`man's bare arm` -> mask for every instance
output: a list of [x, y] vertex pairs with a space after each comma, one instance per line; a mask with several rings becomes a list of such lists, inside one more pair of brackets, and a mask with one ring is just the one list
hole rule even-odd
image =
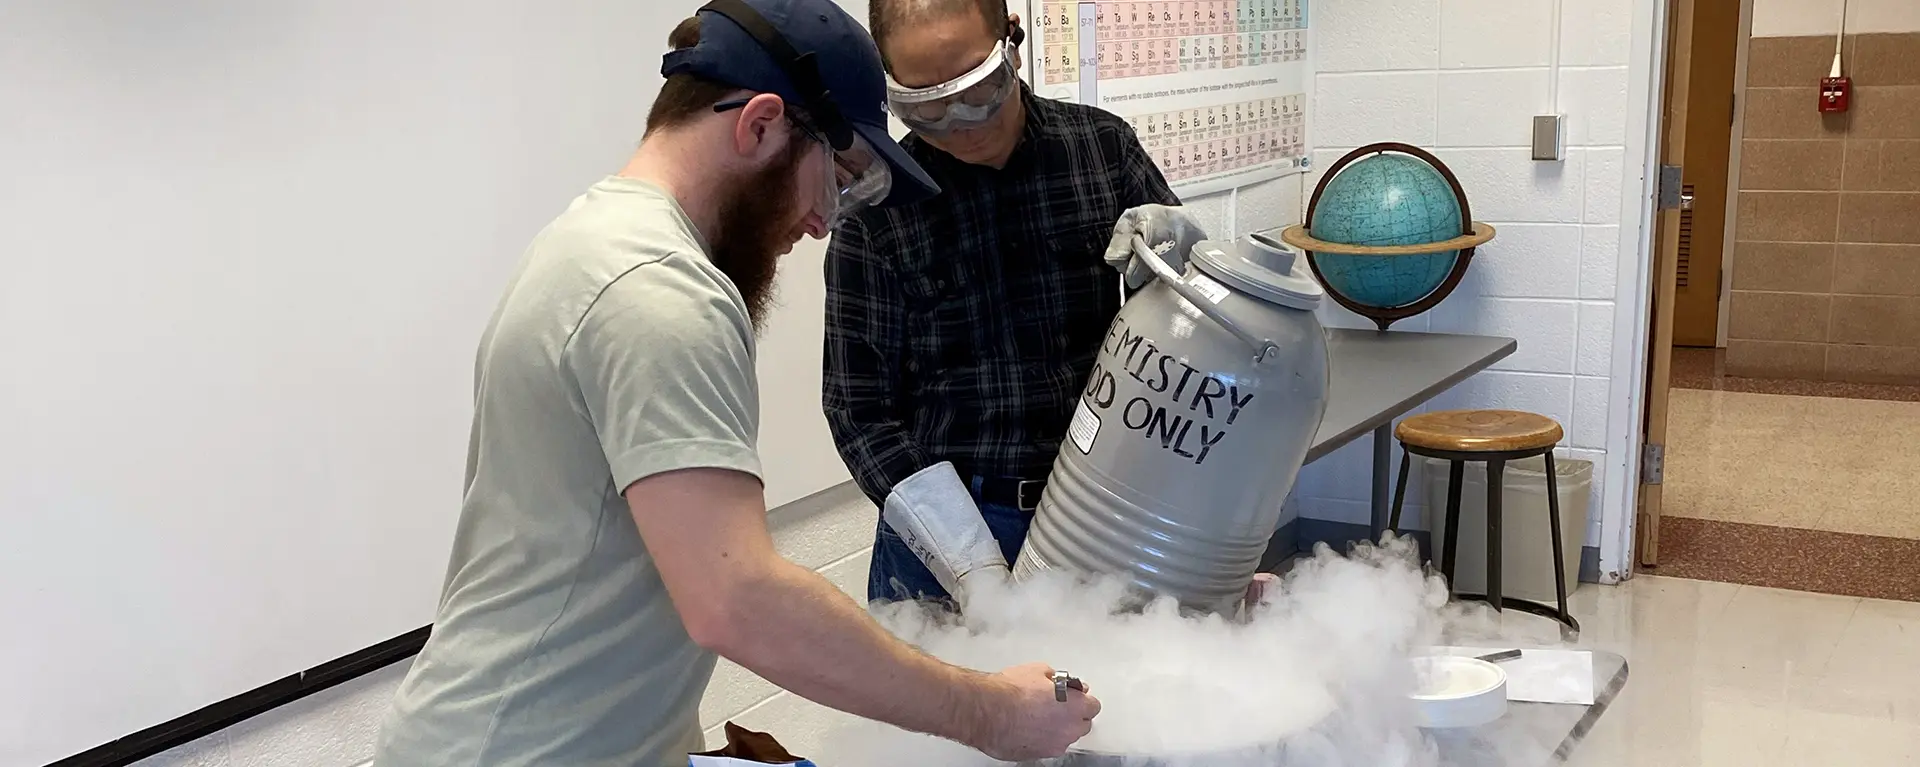
[[[779, 556], [766, 526], [763, 487], [751, 474], [721, 469], [689, 469], [657, 475], [635, 483], [624, 493], [641, 534], [656, 563], [675, 606], [695, 642], [803, 697], [841, 711], [970, 744], [994, 756], [1028, 758], [1027, 753], [1055, 754], [1079, 734], [1053, 745], [1004, 742], [1018, 730], [1031, 728], [1037, 736], [1062, 726], [1008, 720], [1033, 711], [1035, 696], [1052, 697], [1044, 672], [1028, 671], [1033, 680], [964, 670], [925, 655], [886, 632], [854, 601], [816, 573]], [[1042, 709], [1047, 719], [1068, 717], [1070, 708], [1090, 719], [1098, 704], [1091, 709], [1058, 704]]]

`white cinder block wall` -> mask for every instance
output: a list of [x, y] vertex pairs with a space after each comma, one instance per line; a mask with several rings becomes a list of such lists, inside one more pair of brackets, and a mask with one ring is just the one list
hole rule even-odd
[[[1394, 325], [1398, 329], [1502, 335], [1518, 339], [1518, 352], [1433, 402], [1428, 408], [1501, 407], [1538, 412], [1559, 419], [1568, 431], [1566, 454], [1596, 462], [1586, 543], [1600, 546], [1607, 445], [1620, 425], [1608, 423], [1609, 377], [1614, 365], [1614, 298], [1621, 251], [1622, 180], [1639, 174], [1625, 167], [1629, 117], [1629, 63], [1633, 0], [1327, 0], [1314, 7], [1319, 56], [1313, 128], [1314, 167], [1324, 168], [1355, 147], [1378, 141], [1398, 141], [1428, 148], [1452, 169], [1469, 195], [1473, 217], [1496, 225], [1498, 237], [1477, 252], [1467, 277], [1453, 295], [1431, 313]], [[1369, 520], [1371, 439], [1363, 439], [1307, 468], [1295, 493], [1304, 517], [1362, 524]], [[1566, 113], [1569, 153], [1564, 163], [1533, 162], [1527, 146], [1532, 115]], [[1423, 520], [1424, 478], [1416, 471], [1408, 492], [1409, 520]], [[1335, 307], [1326, 314], [1330, 325], [1370, 328], [1372, 324]]]

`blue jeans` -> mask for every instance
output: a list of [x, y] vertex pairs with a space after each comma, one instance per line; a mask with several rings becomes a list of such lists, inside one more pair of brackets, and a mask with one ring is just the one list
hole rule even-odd
[[[894, 530], [882, 521], [878, 524], [869, 574], [868, 595], [870, 601], [889, 601], [920, 600], [947, 601], [952, 597]], [[1025, 539], [1033, 514], [1012, 506], [979, 503], [978, 497], [980, 482], [975, 478], [971, 488], [980, 512], [1010, 566], [1015, 561]]]

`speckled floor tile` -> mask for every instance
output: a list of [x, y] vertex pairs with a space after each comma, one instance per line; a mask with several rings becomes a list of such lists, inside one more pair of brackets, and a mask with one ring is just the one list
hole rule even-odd
[[1647, 571], [1664, 576], [1716, 581], [1798, 591], [1893, 600], [1920, 601], [1920, 541], [1814, 530], [1664, 516], [1661, 523], [1660, 564]]
[[1920, 385], [1872, 384], [1806, 380], [1747, 378], [1725, 375], [1723, 360], [1724, 351], [1714, 349], [1676, 348], [1673, 352], [1670, 371], [1670, 385], [1676, 388], [1819, 397], [1915, 402], [1920, 402]]
[[1900, 538], [1920, 538], [1920, 403], [1779, 395], [1710, 390], [1676, 389], [1671, 392], [1664, 512], [1670, 516]]

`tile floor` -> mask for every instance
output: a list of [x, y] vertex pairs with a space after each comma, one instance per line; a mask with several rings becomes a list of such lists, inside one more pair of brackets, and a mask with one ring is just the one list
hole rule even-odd
[[1873, 767], [1920, 764], [1920, 614], [1920, 604], [1824, 595], [1705, 581], [1642, 576], [1614, 588], [1588, 586], [1576, 593], [1575, 606], [1586, 629], [1581, 643], [1627, 656], [1632, 674], [1624, 692], [1569, 763], [1583, 767]]
[[1651, 571], [1667, 577], [1695, 578], [1828, 594], [1920, 602], [1920, 540], [1855, 535], [1814, 530], [1665, 516], [1661, 524], [1659, 567]]
[[1675, 350], [1670, 407], [1659, 574], [1850, 596], [1920, 600], [1920, 476], [1920, 387], [1740, 378], [1726, 375], [1723, 356], [1714, 350]]
[[1674, 388], [1684, 388], [1823, 397], [1889, 400], [1914, 402], [1920, 400], [1920, 385], [1851, 383], [1819, 380], [1750, 378], [1727, 375], [1724, 350], [1689, 348], [1675, 348], [1673, 352], [1670, 382]]
[[[1631, 674], [1623, 692], [1566, 762], [1572, 767], [1911, 767], [1920, 761], [1920, 604], [1824, 595], [1724, 583], [1642, 575], [1616, 587], [1584, 585], [1572, 597], [1572, 606], [1583, 627], [1581, 647], [1618, 653], [1629, 660]], [[741, 725], [775, 734], [782, 744], [827, 766], [834, 763], [832, 748], [823, 748], [823, 736], [844, 722], [845, 716], [789, 694], [782, 694], [733, 719]], [[1510, 613], [1508, 631], [1543, 644], [1554, 643], [1553, 624], [1534, 617]]]
[[1675, 388], [1671, 392], [1664, 513], [1673, 516], [1920, 540], [1920, 448], [1920, 403]]

